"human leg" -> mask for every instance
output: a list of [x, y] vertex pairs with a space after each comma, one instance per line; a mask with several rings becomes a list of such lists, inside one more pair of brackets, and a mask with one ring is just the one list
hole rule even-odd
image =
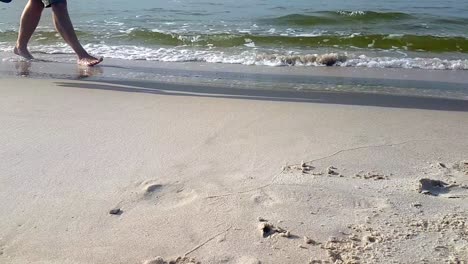
[[29, 0], [21, 16], [19, 32], [17, 41], [16, 45], [14, 49], [14, 53], [27, 59], [33, 59], [33, 57], [28, 50], [27, 46], [29, 41], [33, 34], [39, 23], [44, 6], [41, 0]]
[[101, 62], [103, 58], [96, 58], [88, 54], [86, 50], [82, 46], [79, 41], [68, 13], [67, 2], [66, 0], [60, 1], [52, 1], [51, 5], [53, 13], [54, 23], [57, 30], [61, 35], [67, 44], [74, 50], [78, 57], [78, 64], [88, 66], [93, 66]]

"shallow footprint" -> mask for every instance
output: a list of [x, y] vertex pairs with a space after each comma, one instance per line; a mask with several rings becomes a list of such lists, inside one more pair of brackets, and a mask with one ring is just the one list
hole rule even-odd
[[125, 189], [123, 196], [124, 197], [111, 211], [118, 209], [124, 212], [131, 210], [139, 203], [149, 203], [158, 207], [161, 209], [166, 210], [174, 209], [179, 207], [183, 207], [196, 201], [199, 196], [195, 190], [190, 189], [186, 189], [184, 185], [179, 183], [167, 184], [163, 184], [155, 180], [148, 180], [146, 181], [140, 181], [135, 183], [129, 188]]
[[143, 200], [154, 201], [158, 205], [165, 209], [171, 209], [184, 206], [193, 202], [198, 198], [198, 194], [193, 190], [186, 190], [183, 184], [171, 184], [163, 185], [156, 182], [156, 181], [151, 180], [142, 183], [143, 189]]
[[157, 194], [163, 190], [163, 185], [154, 183], [155, 182], [146, 182], [148, 183], [144, 183], [143, 194], [145, 198], [150, 198]]

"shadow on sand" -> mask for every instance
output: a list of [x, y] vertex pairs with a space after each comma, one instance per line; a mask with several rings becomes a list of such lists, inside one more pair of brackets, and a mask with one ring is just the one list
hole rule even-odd
[[308, 91], [287, 91], [231, 88], [206, 86], [186, 84], [176, 84], [157, 82], [126, 80], [118, 81], [110, 80], [112, 81], [82, 82], [56, 82], [57, 85], [63, 87], [89, 89], [95, 89], [128, 92], [155, 94], [171, 96], [187, 96], [217, 98], [242, 99], [247, 100], [261, 100], [285, 102], [296, 102], [368, 106], [400, 108], [433, 110], [456, 111], [468, 111], [468, 100], [449, 99], [430, 97], [404, 96], [396, 95], [364, 93], [350, 92]]

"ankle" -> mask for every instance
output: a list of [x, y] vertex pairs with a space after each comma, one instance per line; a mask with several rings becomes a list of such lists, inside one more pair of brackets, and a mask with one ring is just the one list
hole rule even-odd
[[83, 50], [76, 51], [76, 54], [79, 59], [85, 58], [90, 56], [87, 51], [83, 49]]
[[28, 50], [27, 45], [20, 45], [18, 42], [15, 46], [15, 49], [20, 50]]

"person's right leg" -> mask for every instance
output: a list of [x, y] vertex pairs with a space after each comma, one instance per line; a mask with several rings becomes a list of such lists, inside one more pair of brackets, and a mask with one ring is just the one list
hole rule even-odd
[[39, 23], [44, 6], [41, 0], [29, 0], [23, 12], [20, 23], [19, 35], [18, 36], [17, 43], [14, 49], [14, 53], [18, 55], [27, 59], [33, 59], [33, 57], [28, 50], [27, 45], [38, 24]]
[[101, 62], [103, 58], [96, 58], [88, 54], [86, 50], [83, 48], [78, 39], [68, 13], [67, 2], [66, 0], [49, 2], [56, 2], [51, 4], [53, 12], [54, 18], [54, 23], [57, 30], [62, 36], [67, 43], [74, 50], [78, 57], [78, 64], [86, 66], [93, 66]]

